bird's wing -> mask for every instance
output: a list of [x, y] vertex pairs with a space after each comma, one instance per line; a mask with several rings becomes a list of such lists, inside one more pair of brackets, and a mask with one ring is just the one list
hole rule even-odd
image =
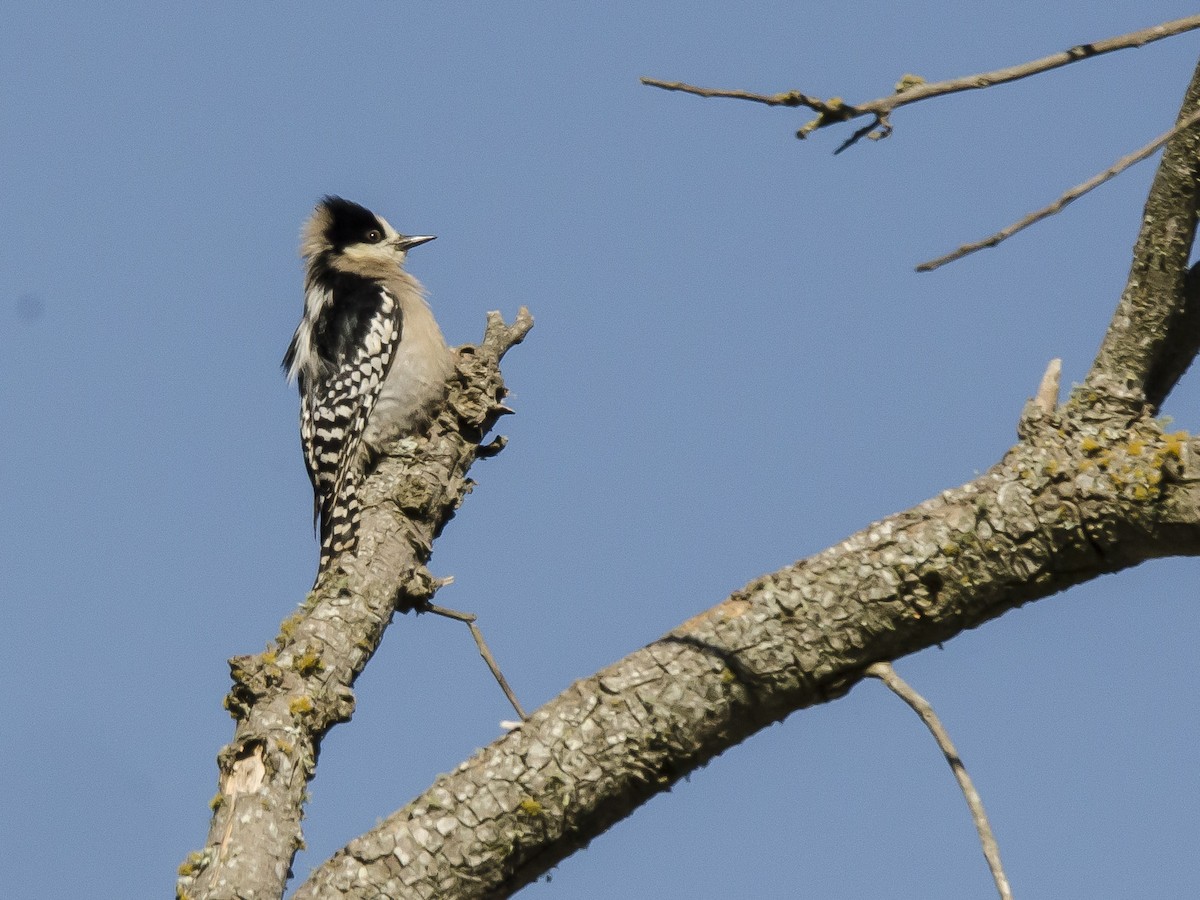
[[307, 466], [313, 485], [321, 542], [321, 569], [334, 553], [351, 549], [360, 514], [357, 493], [362, 474], [361, 446], [363, 432], [392, 364], [400, 338], [402, 325], [399, 303], [391, 292], [375, 282], [354, 280], [335, 287], [332, 303], [340, 310], [338, 331], [318, 329], [314, 337], [322, 357], [332, 363], [302, 407], [301, 430]]

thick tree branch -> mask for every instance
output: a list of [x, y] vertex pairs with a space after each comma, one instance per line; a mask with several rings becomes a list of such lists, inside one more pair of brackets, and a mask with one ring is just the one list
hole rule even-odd
[[645, 77], [640, 79], [644, 85], [706, 97], [738, 99], [774, 106], [806, 107], [819, 114], [797, 132], [797, 137], [805, 138], [815, 130], [866, 116], [873, 116], [873, 122], [861, 129], [838, 149], [844, 149], [864, 136], [883, 137], [891, 132], [890, 113], [897, 108], [934, 97], [1006, 83], [1117, 50], [1139, 47], [1151, 42], [1200, 28], [1200, 14], [1156, 25], [1136, 32], [1076, 46], [1040, 59], [1005, 68], [932, 83], [916, 76], [906, 76], [897, 84], [895, 93], [860, 104], [851, 105], [836, 97], [826, 100], [796, 90], [772, 94], [759, 94], [742, 90], [703, 88], [677, 81], [671, 82]]
[[506, 409], [499, 359], [533, 327], [527, 310], [522, 309], [512, 327], [491, 312], [483, 344], [459, 348], [457, 374], [446, 406], [426, 435], [401, 441], [368, 478], [362, 494], [363, 516], [356, 550], [338, 559], [294, 615], [283, 623], [274, 646], [263, 653], [230, 660], [234, 684], [225, 704], [237, 722], [233, 741], [219, 753], [220, 787], [206, 845], [181, 865], [177, 894], [190, 898], [277, 898], [283, 895], [293, 856], [302, 842], [300, 822], [308, 782], [313, 776], [321, 739], [332, 726], [349, 718], [354, 708], [353, 683], [378, 646], [395, 610], [410, 610], [426, 604], [438, 586], [425, 568], [433, 540], [453, 514], [470, 486], [465, 474], [482, 448], [478, 445]]
[[1200, 262], [1191, 268], [1185, 281], [1181, 306], [1172, 317], [1170, 322], [1171, 336], [1152, 366], [1146, 381], [1146, 399], [1153, 407], [1159, 407], [1191, 365], [1200, 349]]
[[[1106, 378], [1140, 392], [1153, 407], [1161, 405], [1195, 353], [1195, 302], [1184, 288], [1200, 205], [1200, 124], [1179, 131], [1167, 144], [1146, 202], [1129, 277], [1113, 319], [1089, 374], [1089, 383]], [[1200, 111], [1200, 68], [1198, 64], [1185, 96], [1177, 121], [1184, 122]]]

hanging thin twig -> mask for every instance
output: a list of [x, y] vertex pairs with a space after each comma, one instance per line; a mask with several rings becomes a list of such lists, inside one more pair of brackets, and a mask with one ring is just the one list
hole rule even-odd
[[498, 666], [487, 645], [476, 623], [477, 617], [474, 613], [466, 613], [428, 603], [420, 607], [418, 611], [431, 613], [465, 623], [469, 628], [481, 655], [512, 706], [522, 721], [527, 721], [527, 716]]
[[866, 669], [866, 674], [879, 679], [915, 711], [932, 734], [951, 767], [963, 793], [978, 831], [984, 854], [1002, 900], [1012, 900], [1012, 893], [1001, 863], [998, 846], [985, 813], [981, 798], [973, 784], [948, 734], [930, 704], [898, 675], [889, 662], [879, 662]]

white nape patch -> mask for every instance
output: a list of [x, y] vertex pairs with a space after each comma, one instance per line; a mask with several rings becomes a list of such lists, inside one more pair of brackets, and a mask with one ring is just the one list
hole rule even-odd
[[288, 381], [294, 381], [299, 374], [303, 373], [310, 383], [315, 383], [320, 371], [321, 364], [313, 345], [312, 326], [317, 320], [324, 307], [332, 301], [331, 292], [313, 284], [305, 293], [305, 311], [294, 337], [296, 351], [287, 374]]
[[331, 222], [331, 217], [327, 208], [322, 204], [317, 206], [313, 213], [301, 228], [300, 256], [306, 260], [310, 260], [330, 247], [325, 236]]

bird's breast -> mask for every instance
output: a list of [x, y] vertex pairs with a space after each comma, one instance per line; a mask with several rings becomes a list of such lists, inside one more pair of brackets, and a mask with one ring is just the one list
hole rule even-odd
[[376, 450], [383, 442], [417, 431], [426, 423], [433, 409], [445, 396], [447, 380], [453, 371], [453, 359], [441, 331], [415, 280], [405, 278], [409, 283], [388, 287], [399, 300], [401, 336], [389, 371], [374, 407], [369, 417], [364, 441]]

